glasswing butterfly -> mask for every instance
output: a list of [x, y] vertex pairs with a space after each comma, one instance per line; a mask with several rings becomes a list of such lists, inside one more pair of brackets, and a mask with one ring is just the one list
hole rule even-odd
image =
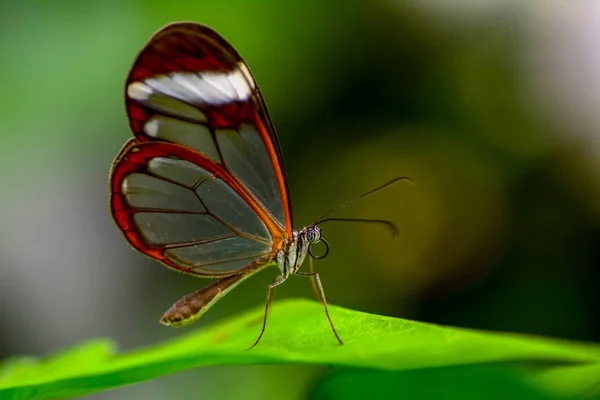
[[[270, 265], [276, 265], [281, 272], [269, 287], [261, 332], [252, 347], [259, 343], [265, 329], [272, 291], [291, 275], [310, 276], [316, 295], [324, 306], [329, 323], [338, 342], [343, 343], [331, 320], [319, 274], [313, 271], [312, 258], [323, 258], [329, 249], [318, 224], [328, 221], [358, 221], [385, 224], [395, 233], [397, 228], [390, 221], [335, 218], [324, 217], [353, 201], [407, 177], [400, 177], [336, 207], [311, 225], [299, 230], [293, 229], [291, 208], [281, 148], [261, 94], [245, 62], [229, 43], [209, 27], [194, 22], [181, 22], [167, 25], [153, 35], [137, 57], [126, 81], [125, 100], [130, 126], [135, 136], [126, 143], [114, 161], [110, 176], [110, 207], [114, 220], [131, 246], [168, 267], [187, 274], [218, 280], [179, 300], [164, 314], [160, 322], [172, 326], [183, 326], [197, 320], [219, 299], [247, 278]], [[311, 244], [325, 243], [325, 254], [317, 255], [311, 251]], [[310, 272], [298, 271], [307, 255], [311, 255]]]

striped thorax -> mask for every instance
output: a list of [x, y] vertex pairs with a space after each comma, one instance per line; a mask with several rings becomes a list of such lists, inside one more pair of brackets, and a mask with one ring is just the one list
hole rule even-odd
[[302, 264], [308, 252], [310, 245], [321, 241], [321, 229], [315, 225], [311, 225], [300, 230], [294, 230], [292, 237], [286, 240], [277, 254], [276, 259], [277, 264], [282, 273], [283, 277], [285, 277], [298, 271]]

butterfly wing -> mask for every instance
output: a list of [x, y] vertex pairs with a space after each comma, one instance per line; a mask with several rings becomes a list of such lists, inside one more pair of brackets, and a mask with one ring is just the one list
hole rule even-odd
[[111, 177], [111, 207], [114, 218], [131, 245], [140, 251], [180, 271], [206, 277], [231, 276], [271, 260], [284, 239], [292, 234], [291, 212], [281, 151], [262, 97], [248, 68], [239, 55], [226, 41], [210, 28], [194, 23], [177, 23], [165, 27], [153, 36], [135, 61], [126, 83], [126, 103], [130, 124], [135, 136], [123, 149], [115, 161]]
[[221, 166], [187, 147], [175, 144], [155, 142], [140, 143], [134, 139], [125, 146], [116, 160], [112, 175], [111, 207], [115, 220], [133, 247], [173, 268], [189, 273], [209, 277], [228, 276], [255, 260], [272, 255], [276, 247], [273, 239], [280, 231], [271, 231], [258, 212], [262, 210], [257, 201]]
[[196, 23], [176, 23], [167, 26], [153, 36], [137, 58], [127, 80], [126, 87], [126, 104], [131, 127], [139, 142], [158, 140], [182, 144], [202, 154], [222, 166], [254, 196], [288, 236], [292, 234], [292, 216], [281, 149], [261, 94], [246, 64], [236, 50], [224, 39], [210, 28]]

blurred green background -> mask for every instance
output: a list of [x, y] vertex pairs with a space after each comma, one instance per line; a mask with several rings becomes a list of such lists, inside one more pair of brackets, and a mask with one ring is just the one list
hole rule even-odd
[[[174, 301], [208, 282], [174, 273], [130, 249], [112, 221], [107, 206], [109, 165], [130, 135], [123, 103], [125, 77], [136, 55], [151, 34], [170, 21], [191, 20], [210, 25], [232, 43], [247, 61], [261, 88], [281, 139], [297, 227], [305, 226], [333, 206], [399, 175], [411, 175], [417, 186], [399, 184], [344, 210], [339, 216], [392, 219], [400, 228], [400, 236], [392, 241], [387, 232], [372, 226], [323, 225], [331, 249], [329, 257], [317, 263], [329, 302], [363, 311], [456, 326], [531, 333], [582, 340], [600, 341], [600, 280], [600, 67], [600, 4], [585, 1], [419, 0], [299, 2], [183, 1], [7, 1], [0, 4], [0, 129], [1, 229], [0, 252], [0, 358], [23, 354], [45, 354], [96, 336], [114, 337], [125, 351], [180, 335], [181, 331], [160, 326], [156, 321]], [[314, 367], [267, 366], [263, 367], [218, 367], [199, 369], [88, 397], [92, 399], [157, 399], [224, 398], [303, 399], [325, 371]], [[192, 330], [262, 302], [275, 269], [260, 273], [219, 302]], [[309, 282], [292, 278], [276, 292], [278, 298], [313, 295]]]

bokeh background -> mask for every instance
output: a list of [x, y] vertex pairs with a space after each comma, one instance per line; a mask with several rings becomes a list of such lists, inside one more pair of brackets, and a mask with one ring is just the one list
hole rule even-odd
[[[332, 249], [328, 258], [317, 263], [330, 302], [363, 311], [457, 326], [529, 333], [583, 340], [600, 341], [600, 132], [600, 3], [591, 1], [401, 0], [304, 2], [168, 1], [3, 1], [0, 7], [0, 224], [0, 358], [24, 354], [47, 354], [99, 335], [115, 338], [124, 351], [156, 343], [183, 333], [157, 324], [157, 319], [176, 300], [207, 282], [172, 272], [128, 248], [107, 209], [109, 168], [120, 147], [130, 136], [123, 103], [124, 81], [133, 59], [152, 33], [171, 21], [192, 20], [210, 25], [233, 43], [248, 62], [264, 94], [283, 147], [297, 227], [305, 226], [334, 205], [399, 175], [410, 175], [418, 185], [398, 184], [344, 210], [338, 215], [390, 219], [400, 226], [400, 236], [392, 241], [387, 232], [372, 226], [323, 225]], [[262, 367], [219, 367], [199, 369], [88, 397], [92, 399], [152, 399], [225, 398], [301, 399], [322, 372], [315, 367]], [[192, 330], [262, 303], [275, 269], [264, 271], [225, 297]], [[290, 279], [278, 292], [277, 297], [312, 296], [311, 286], [303, 279]]]

